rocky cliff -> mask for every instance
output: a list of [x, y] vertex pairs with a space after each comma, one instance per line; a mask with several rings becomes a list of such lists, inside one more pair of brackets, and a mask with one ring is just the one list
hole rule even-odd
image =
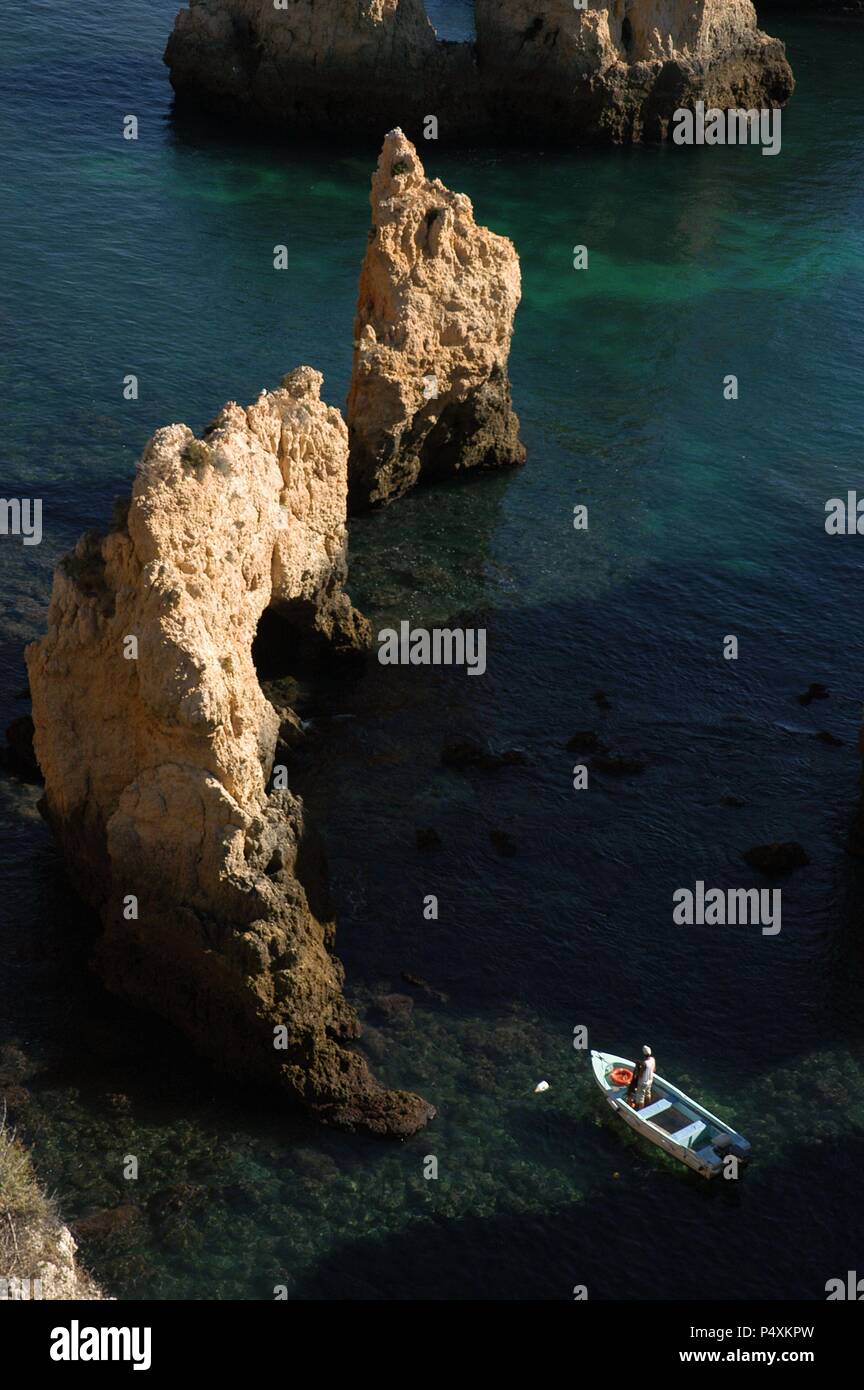
[[[4, 1246], [4, 1232], [0, 1231], [0, 1301], [101, 1301], [105, 1295], [77, 1259], [77, 1245], [69, 1229], [53, 1216], [36, 1221], [29, 1214], [13, 1225], [14, 1243], [7, 1239]], [[6, 1257], [7, 1249], [11, 1255], [8, 1263]]]
[[521, 291], [519, 260], [511, 241], [476, 224], [470, 199], [427, 177], [414, 147], [398, 128], [386, 136], [371, 187], [372, 224], [360, 278], [348, 412], [350, 450], [349, 481], [352, 509], [390, 501], [418, 483], [483, 468], [522, 463], [525, 457], [511, 403], [508, 360], [514, 317]]
[[365, 625], [342, 591], [346, 550], [347, 432], [339, 412], [320, 401], [321, 374], [301, 367], [249, 408], [227, 404], [200, 440], [183, 424], [158, 430], [140, 461], [130, 501], [106, 536], [86, 535], [56, 570], [46, 637], [27, 648], [37, 757], [45, 777], [47, 808], [75, 884], [103, 919], [97, 965], [108, 987], [170, 1018], [209, 1058], [239, 1077], [278, 1085], [327, 1120], [402, 1135], [418, 1129], [433, 1111], [420, 1097], [378, 1087], [361, 1056], [343, 1045], [358, 1029], [342, 993], [343, 970], [332, 953], [333, 928], [323, 860], [297, 798], [270, 779], [281, 718], [260, 689], [251, 650], [263, 613], [282, 615], [286, 644], [314, 633], [342, 648], [366, 641]]
[[165, 55], [177, 97], [233, 117], [331, 134], [401, 126], [418, 139], [428, 114], [437, 117], [441, 138], [539, 138], [564, 142], [591, 137], [619, 141], [665, 139], [674, 110], [702, 98], [709, 105], [759, 107], [785, 103], [794, 85], [782, 43], [760, 32], [751, 0], [586, 0], [586, 9], [574, 9], [573, 0], [476, 0], [476, 44], [438, 41], [420, 0], [282, 0], [214, 0], [193, 0], [179, 13]]
[[8, 1123], [4, 1101], [0, 1101], [0, 1301], [61, 1300], [100, 1300], [105, 1296], [76, 1258], [77, 1246], [69, 1229], [60, 1220], [55, 1205], [38, 1182], [29, 1153]]

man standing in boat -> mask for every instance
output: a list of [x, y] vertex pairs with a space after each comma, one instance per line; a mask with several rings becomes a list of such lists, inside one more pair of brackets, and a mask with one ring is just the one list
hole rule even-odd
[[634, 1109], [641, 1109], [651, 1101], [653, 1080], [656, 1069], [656, 1062], [649, 1045], [643, 1045], [643, 1058], [636, 1063], [632, 1080], [628, 1088], [627, 1094], [629, 1102]]

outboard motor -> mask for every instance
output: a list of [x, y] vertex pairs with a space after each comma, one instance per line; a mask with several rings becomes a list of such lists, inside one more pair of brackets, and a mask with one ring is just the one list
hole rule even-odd
[[721, 1161], [731, 1154], [743, 1164], [749, 1161], [750, 1155], [750, 1144], [745, 1140], [738, 1141], [726, 1133], [721, 1133], [711, 1142], [711, 1147]]

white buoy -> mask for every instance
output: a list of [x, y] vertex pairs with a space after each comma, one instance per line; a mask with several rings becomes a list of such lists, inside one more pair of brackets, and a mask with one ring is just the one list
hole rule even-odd
[[540, 1093], [544, 1092], [549, 1089], [549, 1084], [547, 1081], [543, 1080], [536, 1085], [534, 1089], [535, 1093]]

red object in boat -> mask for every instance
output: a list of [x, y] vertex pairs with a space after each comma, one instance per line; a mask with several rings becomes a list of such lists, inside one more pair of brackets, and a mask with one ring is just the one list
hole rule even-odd
[[629, 1086], [633, 1080], [634, 1074], [632, 1070], [626, 1067], [620, 1066], [612, 1069], [609, 1076], [613, 1084], [618, 1085], [625, 1085]]

